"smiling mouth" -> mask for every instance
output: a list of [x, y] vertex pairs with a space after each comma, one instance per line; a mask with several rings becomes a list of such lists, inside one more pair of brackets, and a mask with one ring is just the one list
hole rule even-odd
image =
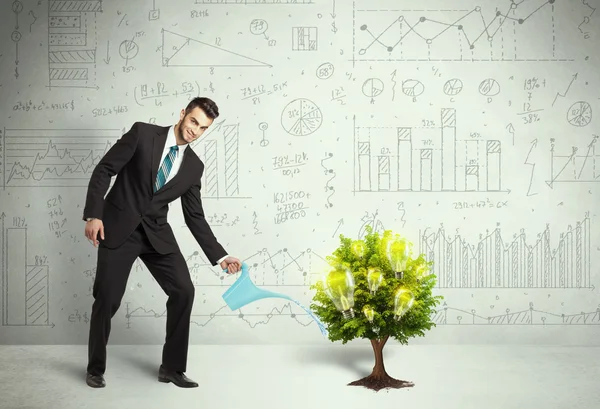
[[192, 138], [194, 138], [194, 135], [192, 133], [188, 131], [188, 135]]

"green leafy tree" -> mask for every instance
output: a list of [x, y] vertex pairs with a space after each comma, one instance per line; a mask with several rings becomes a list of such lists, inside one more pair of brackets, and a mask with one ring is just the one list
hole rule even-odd
[[[331, 269], [326, 277], [310, 287], [316, 291], [310, 307], [328, 329], [328, 337], [332, 342], [340, 341], [344, 344], [356, 338], [369, 339], [374, 350], [375, 364], [370, 375], [348, 384], [362, 386], [378, 391], [385, 388], [400, 388], [414, 386], [412, 382], [395, 379], [386, 372], [383, 357], [383, 348], [390, 337], [405, 345], [411, 337], [422, 336], [436, 324], [430, 320], [433, 312], [443, 296], [433, 296], [432, 291], [437, 278], [429, 272], [433, 262], [427, 262], [422, 254], [414, 259], [408, 250], [412, 244], [388, 229], [381, 235], [368, 226], [364, 240], [356, 240], [340, 235], [340, 246], [327, 259]], [[402, 271], [401, 275], [396, 274], [396, 270]]]

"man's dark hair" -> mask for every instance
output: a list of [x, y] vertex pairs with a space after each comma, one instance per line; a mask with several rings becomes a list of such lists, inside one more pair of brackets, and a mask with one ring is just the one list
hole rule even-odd
[[219, 116], [219, 112], [218, 107], [215, 102], [210, 99], [206, 97], [196, 97], [190, 101], [187, 106], [185, 110], [186, 115], [190, 113], [194, 108], [198, 107], [203, 110], [206, 115], [210, 118], [214, 120]]

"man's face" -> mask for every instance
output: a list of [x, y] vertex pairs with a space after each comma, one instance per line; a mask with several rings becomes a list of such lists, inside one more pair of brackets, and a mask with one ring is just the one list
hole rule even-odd
[[188, 144], [199, 138], [210, 125], [212, 124], [213, 120], [206, 116], [203, 110], [197, 107], [188, 114], [185, 114], [185, 109], [182, 110], [180, 114], [180, 118], [179, 137]]

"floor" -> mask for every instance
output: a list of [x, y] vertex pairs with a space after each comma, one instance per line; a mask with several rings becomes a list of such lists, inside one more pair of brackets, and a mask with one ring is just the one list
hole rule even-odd
[[370, 373], [375, 359], [369, 342], [364, 339], [364, 345], [296, 346], [231, 346], [195, 345], [190, 348], [187, 375], [201, 385], [197, 388], [181, 389], [171, 384], [160, 384], [156, 379], [161, 346], [109, 346], [105, 388], [93, 389], [85, 384], [86, 346], [0, 346], [0, 409], [156, 408], [265, 409], [331, 409], [375, 408], [454, 409], [534, 409], [598, 409], [600, 405], [600, 347], [472, 346], [415, 346], [385, 345], [384, 356], [387, 372], [394, 377], [415, 382], [412, 388], [375, 391], [346, 384]]

